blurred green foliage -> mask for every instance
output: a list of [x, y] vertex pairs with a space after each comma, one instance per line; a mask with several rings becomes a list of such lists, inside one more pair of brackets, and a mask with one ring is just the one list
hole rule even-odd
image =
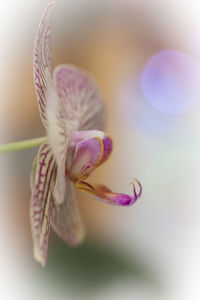
[[123, 256], [116, 252], [115, 253], [102, 247], [102, 248], [87, 242], [76, 248], [72, 248], [67, 245], [57, 237], [55, 235], [51, 236], [46, 268], [38, 270], [40, 275], [48, 281], [48, 284], [54, 284], [58, 287], [64, 289], [69, 288], [72, 293], [81, 294], [87, 293], [89, 291], [93, 291], [102, 287], [103, 285], [110, 284], [113, 280], [121, 278], [131, 278], [134, 280], [141, 280], [146, 282], [152, 284], [152, 276], [144, 267], [137, 259], [129, 261]]

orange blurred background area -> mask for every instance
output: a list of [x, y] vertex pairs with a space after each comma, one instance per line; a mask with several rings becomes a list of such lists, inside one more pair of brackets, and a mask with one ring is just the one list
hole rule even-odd
[[[53, 23], [53, 40], [54, 66], [63, 63], [74, 64], [90, 72], [98, 83], [104, 98], [107, 111], [107, 121], [106, 132], [112, 137], [114, 144], [113, 152], [108, 161], [91, 176], [91, 181], [105, 184], [117, 192], [132, 193], [128, 185], [136, 176], [143, 185], [143, 194], [136, 204], [128, 208], [113, 207], [86, 197], [77, 192], [78, 203], [87, 232], [86, 242], [76, 249], [72, 249], [61, 241], [52, 231], [46, 268], [44, 269], [34, 261], [32, 254], [32, 244], [29, 219], [29, 204], [30, 194], [29, 179], [32, 162], [37, 152], [36, 148], [15, 153], [0, 154], [1, 169], [0, 234], [1, 238], [0, 261], [1, 299], [82, 299], [109, 300], [113, 299], [162, 300], [194, 300], [200, 298], [199, 278], [200, 274], [200, 206], [199, 202], [200, 150], [199, 134], [200, 126], [200, 106], [198, 102], [189, 110], [179, 114], [175, 114], [159, 110], [149, 103], [142, 92], [140, 82], [142, 72], [151, 58], [162, 51], [175, 50], [186, 54], [198, 65], [200, 61], [200, 5], [192, 1], [173, 1], [157, 0], [143, 1], [57, 0]], [[32, 57], [35, 34], [42, 13], [49, 1], [35, 1], [14, 0], [0, 3], [0, 30], [1, 44], [0, 55], [1, 77], [0, 128], [1, 144], [36, 137], [46, 135], [39, 116], [33, 81]]]

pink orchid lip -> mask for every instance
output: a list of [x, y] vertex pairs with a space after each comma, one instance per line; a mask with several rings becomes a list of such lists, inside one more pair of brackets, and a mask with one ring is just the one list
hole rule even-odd
[[142, 191], [142, 187], [140, 183], [136, 178], [135, 180], [139, 187], [139, 191], [137, 194], [136, 189], [134, 183], [132, 183], [133, 185], [133, 196], [121, 193], [115, 193], [105, 186], [101, 185], [92, 185], [87, 182], [83, 181], [79, 182], [76, 183], [77, 188], [78, 188], [83, 192], [91, 196], [96, 199], [106, 203], [115, 205], [120, 206], [130, 206], [136, 202], [137, 200], [141, 195]]
[[101, 162], [102, 163], [106, 161], [110, 155], [112, 151], [112, 139], [110, 137], [106, 136], [104, 136], [103, 141], [102, 139], [104, 149], [103, 154], [103, 156]]
[[[135, 185], [132, 181], [133, 189], [133, 196], [121, 193], [115, 193], [113, 192], [105, 186], [101, 185], [92, 185], [85, 181], [85, 180], [89, 175], [97, 166], [105, 161], [108, 157], [111, 152], [112, 148], [112, 141], [109, 137], [105, 136], [101, 139], [96, 137], [85, 139], [77, 143], [75, 150], [74, 156], [72, 160], [71, 166], [67, 174], [70, 178], [81, 191], [93, 196], [95, 198], [104, 202], [111, 204], [122, 206], [129, 206], [133, 204], [141, 195], [142, 191], [142, 187], [139, 181], [136, 179], [133, 180], [139, 185], [139, 191], [137, 194]], [[77, 132], [74, 139], [76, 141], [80, 140], [80, 137], [85, 135], [89, 136], [89, 133], [79, 133]]]
[[[68, 154], [74, 157], [71, 159], [69, 156], [69, 160], [72, 160], [71, 164], [71, 165], [65, 173], [70, 177], [73, 182], [81, 181], [88, 177], [91, 172], [99, 165], [104, 162], [108, 158], [111, 153], [112, 149], [112, 140], [101, 131], [94, 131], [84, 131], [76, 132], [72, 134], [72, 140], [69, 146]], [[68, 162], [67, 166], [70, 164]]]
[[79, 131], [76, 131], [72, 132], [71, 141], [69, 147], [70, 148], [75, 149], [76, 145], [86, 139], [93, 138], [98, 138], [103, 139], [105, 137], [105, 133], [103, 131], [97, 130], [83, 130]]
[[92, 138], [86, 139], [77, 144], [72, 162], [69, 170], [68, 175], [73, 182], [80, 181], [88, 177], [88, 176], [100, 162], [102, 158], [103, 154], [103, 144], [100, 138], [94, 137], [96, 138]]

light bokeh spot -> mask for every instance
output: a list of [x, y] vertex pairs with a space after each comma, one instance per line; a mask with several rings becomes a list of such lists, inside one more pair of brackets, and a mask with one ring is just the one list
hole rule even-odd
[[171, 50], [166, 50], [160, 52], [152, 57], [145, 66], [141, 75], [141, 88], [146, 101], [155, 108], [161, 111], [172, 114], [180, 114], [188, 111], [195, 107], [200, 101], [200, 65], [189, 55], [179, 51]]

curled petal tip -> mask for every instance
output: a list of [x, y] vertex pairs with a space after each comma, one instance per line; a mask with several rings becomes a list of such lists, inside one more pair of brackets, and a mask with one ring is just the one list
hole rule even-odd
[[46, 9], [48, 11], [49, 10], [53, 10], [56, 4], [56, 1], [50, 1]]
[[[142, 192], [142, 186], [140, 182], [139, 182], [137, 178], [134, 178], [133, 182], [132, 182], [129, 184], [133, 186], [133, 192], [134, 196], [132, 204], [141, 196]], [[139, 188], [139, 191], [138, 192], [136, 191], [135, 182], [136, 182]]]

